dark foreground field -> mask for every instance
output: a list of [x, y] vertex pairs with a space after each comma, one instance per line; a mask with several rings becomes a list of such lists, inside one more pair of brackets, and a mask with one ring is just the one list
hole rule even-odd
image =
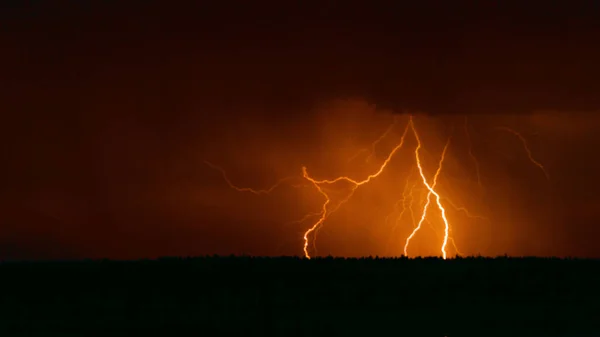
[[0, 265], [0, 282], [2, 289], [0, 300], [0, 336], [98, 336], [159, 334], [165, 336], [420, 336], [600, 336], [600, 261], [525, 258], [408, 259], [320, 259], [225, 257], [180, 259], [171, 258], [148, 261], [117, 262], [113, 261], [50, 262], [6, 262]]

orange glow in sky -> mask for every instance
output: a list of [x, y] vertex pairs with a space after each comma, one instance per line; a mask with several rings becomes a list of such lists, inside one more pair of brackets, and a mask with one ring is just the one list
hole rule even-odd
[[[318, 208], [304, 213], [300, 219], [287, 223], [308, 226], [300, 236], [304, 242], [300, 247], [304, 256], [309, 259], [319, 255], [317, 248], [317, 236], [335, 214], [359, 214], [361, 218], [372, 218], [372, 223], [363, 224], [382, 234], [376, 239], [378, 246], [385, 246], [387, 254], [394, 256], [402, 255], [407, 256], [436, 255], [445, 259], [453, 255], [461, 255], [455, 236], [457, 223], [463, 231], [468, 232], [470, 226], [492, 223], [487, 216], [477, 214], [464, 205], [459, 206], [452, 200], [470, 192], [461, 190], [460, 186], [452, 187], [452, 180], [443, 174], [453, 145], [452, 138], [455, 131], [454, 124], [444, 141], [437, 139], [437, 145], [428, 143], [429, 138], [423, 139], [420, 132], [428, 127], [420, 122], [420, 116], [410, 115], [393, 115], [393, 121], [370, 144], [354, 150], [354, 154], [347, 156], [344, 162], [351, 169], [355, 167], [360, 168], [350, 175], [334, 175], [326, 178], [321, 176], [328, 171], [321, 168], [318, 173], [313, 173], [307, 165], [300, 168], [301, 175], [293, 175], [279, 179], [272, 177], [273, 185], [260, 189], [239, 186], [233, 183], [225, 169], [205, 160], [208, 166], [220, 172], [229, 187], [240, 192], [245, 192], [259, 196], [273, 194], [285, 183], [299, 190], [310, 186], [316, 193], [307, 197], [312, 204], [319, 203]], [[461, 123], [463, 140], [466, 144], [466, 154], [474, 173], [472, 178], [480, 191], [484, 191], [481, 165], [474, 151], [467, 117]], [[381, 196], [393, 207], [378, 215], [369, 216], [370, 212], [383, 209], [371, 200], [356, 196], [359, 191], [371, 188], [382, 191]], [[533, 155], [524, 136], [512, 129], [505, 127], [496, 128], [514, 134], [520, 140], [530, 162], [549, 177], [545, 168]], [[349, 224], [344, 231], [356, 231], [355, 224]], [[390, 147], [385, 156], [381, 156], [381, 148]], [[344, 228], [343, 220], [337, 218], [336, 222]], [[469, 252], [475, 252], [477, 248], [470, 245]], [[393, 179], [394, 175], [404, 178], [399, 181]], [[427, 223], [429, 231], [424, 231]], [[456, 158], [452, 164], [456, 166]]]

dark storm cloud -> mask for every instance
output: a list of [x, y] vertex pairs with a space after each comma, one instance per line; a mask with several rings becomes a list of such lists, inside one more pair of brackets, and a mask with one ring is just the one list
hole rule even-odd
[[225, 105], [234, 95], [237, 101], [255, 104], [309, 105], [319, 100], [355, 95], [394, 109], [407, 108], [435, 112], [505, 113], [524, 112], [534, 109], [589, 110], [599, 106], [597, 77], [600, 73], [599, 52], [594, 43], [599, 33], [596, 2], [552, 3], [537, 6], [505, 2], [484, 3], [427, 1], [416, 3], [384, 2], [366, 6], [350, 3], [278, 4], [267, 2], [231, 6], [185, 2], [175, 5], [157, 2], [131, 2], [127, 5], [91, 2], [87, 5], [25, 5], [3, 11], [4, 38], [8, 40], [8, 55], [2, 56], [22, 67], [11, 66], [8, 73], [19, 79], [26, 75], [21, 67], [33, 68], [37, 83], [43, 78], [75, 83], [108, 71], [123, 71], [148, 81], [160, 81], [166, 86], [184, 87], [177, 84], [165, 85], [165, 72], [179, 72], [178, 79], [191, 81], [187, 87], [201, 89], [203, 100]]
[[[218, 3], [133, 1], [124, 3], [75, 2], [3, 2], [0, 9], [0, 38], [3, 47], [0, 64], [3, 79], [0, 94], [3, 122], [0, 126], [3, 158], [2, 175], [5, 179], [0, 196], [7, 210], [0, 215], [6, 256], [53, 256], [50, 250], [73, 256], [129, 256], [142, 255], [253, 251], [269, 253], [257, 239], [274, 224], [262, 220], [231, 237], [231, 225], [220, 219], [232, 214], [223, 203], [247, 202], [219, 189], [221, 179], [201, 163], [204, 159], [221, 158], [221, 164], [238, 170], [241, 182], [260, 186], [269, 183], [273, 174], [282, 176], [310, 161], [323, 136], [317, 134], [315, 105], [337, 98], [356, 98], [392, 110], [413, 109], [435, 115], [456, 113], [483, 114], [528, 113], [540, 109], [587, 112], [600, 108], [597, 79], [600, 74], [599, 52], [595, 45], [600, 21], [593, 17], [598, 11], [596, 2], [565, 3], [526, 7], [513, 4], [425, 1], [416, 3], [380, 2], [368, 6], [324, 1], [314, 5], [258, 2], [233, 6]], [[560, 121], [539, 119], [528, 122], [560, 135]], [[593, 122], [584, 118], [569, 132], [578, 135]], [[554, 138], [559, 153], [571, 150]], [[243, 207], [269, 209], [258, 201]], [[210, 197], [196, 192], [202, 189], [211, 190]], [[233, 217], [238, 221], [245, 216], [241, 212]]]

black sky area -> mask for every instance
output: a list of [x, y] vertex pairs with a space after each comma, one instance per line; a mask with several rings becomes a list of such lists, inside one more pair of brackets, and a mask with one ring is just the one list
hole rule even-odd
[[[534, 232], [551, 231], [552, 242], [537, 250], [512, 251], [546, 255], [600, 257], [600, 247], [593, 242], [600, 235], [596, 207], [600, 208], [596, 158], [600, 139], [593, 130], [600, 122], [596, 115], [600, 105], [600, 3], [595, 1], [373, 1], [245, 2], [193, 1], [3, 1], [0, 5], [0, 91], [2, 154], [0, 202], [0, 258], [71, 258], [94, 257], [131, 258], [180, 255], [244, 253], [274, 255], [278, 252], [264, 237], [277, 238], [302, 235], [276, 221], [246, 220], [237, 212], [216, 211], [216, 201], [198, 195], [223, 188], [223, 181], [201, 162], [218, 158], [251, 185], [270, 181], [263, 171], [255, 181], [249, 172], [263, 164], [246, 167], [240, 156], [221, 157], [237, 144], [254, 142], [237, 131], [256, 123], [267, 125], [272, 146], [290, 145], [299, 152], [313, 153], [291, 138], [302, 135], [318, 146], [311, 123], [319, 117], [313, 108], [336, 99], [361, 100], [395, 112], [417, 110], [449, 122], [466, 114], [475, 120], [489, 118], [533, 118], [536, 111], [550, 111], [551, 117], [542, 117], [546, 132], [521, 124], [530, 134], [541, 132], [546, 142], [532, 140], [553, 166], [553, 183], [541, 192], [522, 192], [534, 212], [561, 209], [550, 226], [537, 225]], [[288, 153], [280, 167], [298, 167], [303, 164]], [[534, 178], [525, 175], [518, 188], [535, 189], [543, 183], [524, 184]], [[560, 126], [563, 121], [574, 134], [568, 143]], [[288, 254], [299, 254], [300, 242], [291, 241]], [[260, 201], [237, 200], [248, 208]]]

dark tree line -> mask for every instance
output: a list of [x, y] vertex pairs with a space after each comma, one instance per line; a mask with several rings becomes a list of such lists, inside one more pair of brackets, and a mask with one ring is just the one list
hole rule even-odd
[[477, 333], [481, 335], [578, 336], [598, 328], [600, 309], [600, 261], [571, 259], [537, 258], [458, 258], [444, 261], [436, 258], [408, 259], [363, 258], [359, 259], [317, 258], [310, 260], [294, 257], [270, 258], [212, 256], [201, 258], [163, 258], [156, 260], [116, 261], [5, 262], [0, 265], [0, 281], [4, 285], [0, 301], [0, 329], [3, 335], [17, 336], [21, 332], [48, 336], [52, 332], [102, 331], [109, 334], [119, 330], [124, 333], [190, 331], [194, 335], [232, 334], [237, 335], [325, 336], [380, 335], [390, 332], [447, 336]]

